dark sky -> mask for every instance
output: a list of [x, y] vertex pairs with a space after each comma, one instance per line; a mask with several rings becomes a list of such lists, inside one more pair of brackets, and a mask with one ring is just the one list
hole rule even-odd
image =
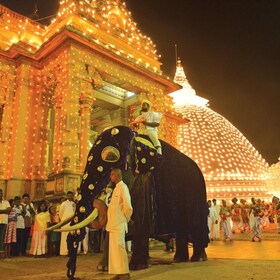
[[[240, 130], [270, 164], [277, 162], [280, 155], [280, 26], [280, 0], [175, 0], [171, 1], [163, 0], [126, 0], [127, 6], [142, 32], [151, 38], [156, 45], [158, 51], [162, 56], [161, 60], [163, 64], [162, 69], [164, 73], [173, 78], [175, 71], [175, 58], [174, 45], [178, 44], [178, 53], [182, 60], [188, 80], [198, 94], [210, 100], [210, 108], [227, 118], [230, 122]], [[55, 13], [58, 1], [54, 0], [0, 0], [0, 2], [11, 8], [26, 15], [31, 13], [35, 2], [38, 3], [40, 17], [44, 17]]]

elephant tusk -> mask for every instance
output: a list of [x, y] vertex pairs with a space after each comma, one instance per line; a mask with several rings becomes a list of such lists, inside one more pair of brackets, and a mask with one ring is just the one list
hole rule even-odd
[[59, 228], [63, 226], [71, 221], [72, 218], [73, 220], [74, 215], [71, 215], [71, 216], [64, 220], [59, 223], [56, 224], [46, 229], [48, 231], [54, 230]]
[[91, 213], [89, 216], [79, 223], [76, 224], [71, 226], [67, 226], [63, 228], [53, 230], [56, 232], [67, 232], [76, 230], [82, 228], [86, 226], [91, 222], [97, 218], [98, 214], [98, 210], [95, 208]]

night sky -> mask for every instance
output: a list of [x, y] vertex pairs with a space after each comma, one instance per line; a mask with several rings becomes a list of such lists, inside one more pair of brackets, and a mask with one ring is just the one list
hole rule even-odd
[[[280, 155], [280, 38], [280, 0], [178, 0], [173, 1], [161, 0], [126, 0], [126, 4], [142, 33], [150, 37], [157, 46], [158, 53], [162, 55], [162, 71], [173, 79], [175, 71], [175, 56], [174, 45], [178, 44], [178, 53], [181, 58], [188, 80], [199, 96], [209, 99], [210, 108], [227, 118], [233, 125], [237, 127], [270, 164], [277, 162]], [[0, 3], [16, 11], [26, 15], [31, 14], [36, 1], [38, 5], [40, 18], [54, 14], [58, 6], [58, 0], [0, 0]]]

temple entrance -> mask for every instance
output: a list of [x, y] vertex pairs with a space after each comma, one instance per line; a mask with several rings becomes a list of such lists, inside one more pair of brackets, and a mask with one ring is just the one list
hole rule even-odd
[[122, 125], [128, 125], [128, 117], [129, 113], [128, 111], [128, 107], [133, 104], [137, 101], [137, 94], [116, 86], [106, 83], [108, 84], [98, 91], [94, 91], [93, 97], [95, 98], [93, 105], [90, 118], [90, 145], [92, 146], [95, 141], [96, 137], [106, 129], [113, 126]]
[[95, 141], [96, 137], [101, 133], [107, 128], [116, 125], [116, 123], [121, 124], [122, 124], [123, 120], [119, 117], [123, 114], [120, 112], [124, 110], [120, 107], [111, 103], [105, 102], [101, 100], [95, 100], [93, 108], [91, 113], [90, 124], [90, 141], [91, 147]]

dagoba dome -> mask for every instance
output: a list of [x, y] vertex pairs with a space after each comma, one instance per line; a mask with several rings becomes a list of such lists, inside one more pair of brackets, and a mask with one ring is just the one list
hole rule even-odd
[[216, 112], [209, 108], [207, 100], [196, 95], [195, 91], [187, 81], [180, 59], [178, 61], [174, 81], [182, 85], [182, 89], [170, 94], [173, 98], [176, 110], [186, 118], [190, 120], [190, 122], [181, 126], [178, 136], [178, 149], [196, 162], [203, 172], [206, 181], [208, 198], [226, 199], [229, 200], [234, 197], [248, 199], [252, 197], [269, 198], [272, 196], [267, 192], [264, 173], [268, 170], [268, 165], [261, 155], [238, 129], [231, 124], [228, 120]]

